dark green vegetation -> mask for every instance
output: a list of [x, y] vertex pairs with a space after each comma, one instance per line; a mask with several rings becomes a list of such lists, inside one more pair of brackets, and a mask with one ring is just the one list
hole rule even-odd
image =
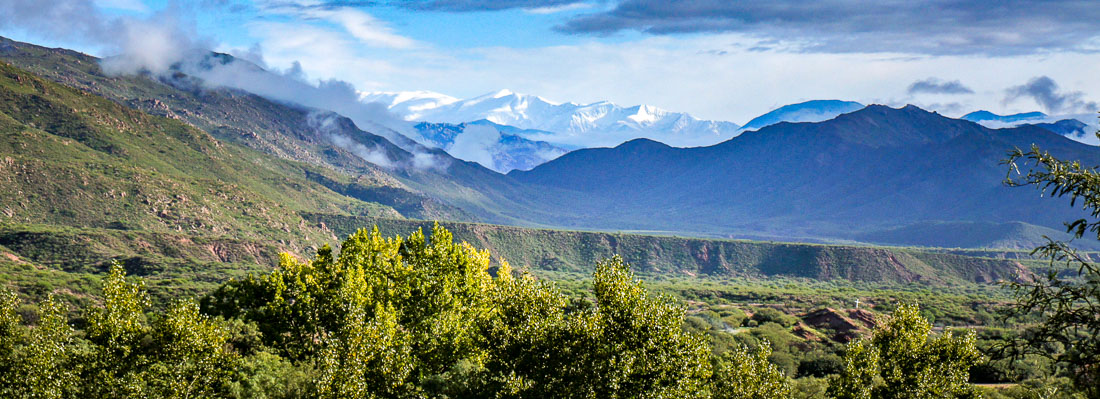
[[[602, 258], [619, 255], [643, 273], [722, 277], [732, 276], [751, 277], [780, 276], [818, 279], [904, 283], [917, 282], [933, 284], [994, 281], [1014, 278], [1034, 261], [989, 259], [1006, 254], [988, 253], [978, 257], [900, 248], [755, 242], [751, 241], [715, 240], [662, 236], [530, 229], [470, 223], [444, 222], [458, 239], [471, 243], [515, 264], [527, 266], [539, 270], [586, 273], [589, 265]], [[419, 229], [428, 229], [432, 222], [311, 214], [307, 219], [324, 225], [339, 235], [350, 234], [362, 225], [377, 225], [386, 234], [402, 234]]]
[[[86, 306], [72, 328], [65, 305], [49, 297], [33, 312], [20, 312], [15, 294], [0, 294], [0, 391], [5, 397], [48, 398], [213, 397], [322, 398], [491, 397], [514, 398], [791, 398], [792, 384], [772, 359], [769, 339], [785, 339], [782, 332], [799, 321], [776, 311], [758, 310], [749, 324], [774, 333], [716, 350], [708, 348], [704, 336], [685, 329], [685, 310], [669, 297], [649, 293], [618, 257], [597, 264], [587, 296], [567, 296], [554, 285], [514, 271], [504, 262], [490, 274], [489, 253], [453, 242], [449, 232], [436, 225], [429, 240], [420, 231], [404, 239], [361, 230], [345, 240], [338, 255], [325, 246], [307, 263], [285, 254], [273, 272], [230, 281], [202, 300], [201, 307], [191, 300], [177, 301], [161, 314], [144, 315], [149, 305], [141, 283], [127, 280], [121, 267], [113, 266], [103, 285], [102, 304]], [[966, 383], [969, 368], [980, 361], [973, 334], [957, 340], [949, 333], [930, 339], [931, 327], [914, 306], [901, 306], [881, 327], [875, 328], [869, 344], [857, 340], [848, 347], [844, 365], [831, 366], [842, 374], [829, 380], [829, 391], [836, 397], [968, 397], [976, 390]], [[809, 380], [820, 392], [822, 380]], [[32, 329], [20, 325], [33, 317]]]

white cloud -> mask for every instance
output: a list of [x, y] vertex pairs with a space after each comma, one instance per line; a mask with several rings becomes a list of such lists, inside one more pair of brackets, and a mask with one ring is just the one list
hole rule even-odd
[[[393, 29], [385, 22], [360, 9], [349, 7], [326, 5], [322, 2], [306, 0], [283, 2], [261, 1], [259, 5], [261, 10], [268, 14], [287, 16], [297, 20], [290, 25], [315, 27], [328, 24], [341, 28], [346, 34], [357, 41], [370, 47], [404, 49], [412, 48], [419, 45], [415, 40], [395, 33]], [[296, 31], [282, 31], [281, 35], [294, 35]]]
[[[502, 88], [561, 100], [583, 103], [607, 100], [620, 104], [647, 104], [674, 111], [690, 113], [699, 118], [743, 123], [778, 106], [814, 99], [840, 99], [899, 106], [907, 103], [951, 105], [937, 110], [954, 117], [979, 108], [1001, 113], [1032, 111], [1040, 107], [1028, 98], [1002, 105], [1004, 90], [1036, 76], [1050, 76], [1068, 90], [1084, 92], [1086, 101], [1100, 92], [1100, 77], [1079, 66], [1100, 64], [1100, 54], [1080, 52], [1021, 56], [928, 56], [899, 53], [895, 54], [807, 54], [789, 50], [798, 46], [786, 42], [764, 42], [742, 34], [646, 37], [634, 40], [607, 42], [594, 37], [578, 44], [528, 48], [489, 47], [469, 49], [444, 49], [426, 45], [406, 49], [369, 50], [345, 32], [298, 24], [257, 29], [268, 61], [283, 66], [300, 59], [309, 76], [338, 78], [352, 82], [362, 91], [429, 90], [465, 98]], [[939, 75], [965, 82], [975, 93], [943, 98], [928, 94], [916, 100], [906, 92], [913, 81]], [[292, 39], [285, 32], [296, 32]]]
[[417, 46], [417, 41], [394, 33], [392, 29], [383, 22], [362, 11], [346, 7], [333, 10], [323, 9], [309, 11], [307, 15], [311, 15], [340, 25], [349, 34], [363, 43], [375, 47], [381, 47], [403, 49], [411, 48]]
[[456, 136], [453, 143], [445, 149], [448, 153], [460, 159], [476, 162], [488, 168], [495, 169], [493, 154], [493, 150], [500, 140], [500, 134], [494, 127], [479, 125], [468, 125], [462, 133]]

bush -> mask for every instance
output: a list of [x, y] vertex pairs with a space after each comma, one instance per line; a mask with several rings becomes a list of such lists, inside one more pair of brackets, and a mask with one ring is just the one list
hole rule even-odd
[[769, 308], [761, 308], [752, 316], [751, 320], [757, 321], [758, 326], [769, 322], [778, 324], [784, 327], [791, 327], [798, 323], [798, 318], [783, 313], [777, 309]]

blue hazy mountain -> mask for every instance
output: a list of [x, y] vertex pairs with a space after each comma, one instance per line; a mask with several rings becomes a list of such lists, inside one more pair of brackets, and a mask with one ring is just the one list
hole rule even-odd
[[[1009, 149], [1029, 147], [1033, 143], [1061, 158], [1100, 165], [1100, 150], [1034, 125], [994, 130], [969, 121], [949, 118], [911, 106], [898, 109], [875, 105], [819, 123], [782, 123], [768, 126], [713, 146], [696, 148], [676, 148], [648, 140], [635, 140], [616, 147], [575, 151], [526, 172], [513, 172], [508, 175], [525, 184], [576, 192], [575, 200], [555, 203], [560, 223], [571, 217], [600, 228], [680, 230], [739, 236], [788, 238], [809, 237], [898, 243], [905, 227], [935, 224], [941, 235], [954, 228], [960, 236], [973, 224], [1015, 226], [1006, 223], [1020, 222], [1044, 228], [1025, 231], [1063, 230], [1062, 222], [1080, 217], [1078, 210], [1037, 194], [1034, 190], [1009, 188], [1002, 183], [1008, 169], [1000, 163]], [[929, 229], [908, 229], [924, 235]]]
[[1008, 115], [1000, 115], [984, 110], [974, 111], [961, 117], [961, 119], [976, 122], [981, 122], [994, 121], [1009, 124], [1016, 122], [1031, 120], [1040, 120], [1045, 118], [1048, 116], [1041, 112], [1035, 112], [1019, 113]]
[[1050, 123], [1035, 123], [1034, 125], [1064, 136], [1080, 139], [1085, 138], [1087, 133], [1088, 134], [1094, 133], [1088, 130], [1088, 125], [1076, 119], [1065, 119]]
[[755, 130], [781, 122], [818, 122], [832, 119], [839, 115], [861, 109], [865, 106], [857, 102], [837, 100], [814, 100], [805, 102], [783, 106], [751, 120], [742, 127], [741, 131]]

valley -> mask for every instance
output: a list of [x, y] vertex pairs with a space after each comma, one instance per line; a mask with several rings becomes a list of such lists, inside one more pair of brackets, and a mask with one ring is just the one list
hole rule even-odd
[[[0, 38], [0, 271], [0, 286], [20, 296], [11, 311], [32, 315], [55, 301], [70, 309], [99, 307], [104, 286], [140, 279], [151, 312], [179, 312], [181, 298], [192, 302], [196, 312], [239, 323], [226, 343], [252, 362], [285, 362], [279, 378], [302, 372], [319, 340], [296, 332], [264, 335], [270, 321], [298, 311], [294, 302], [257, 305], [270, 292], [344, 284], [366, 291], [355, 278], [394, 278], [389, 274], [346, 265], [380, 257], [411, 279], [400, 302], [431, 292], [451, 319], [430, 326], [469, 340], [457, 319], [491, 302], [502, 315], [530, 301], [558, 328], [575, 327], [569, 319], [606, 305], [608, 292], [642, 293], [623, 312], [654, 311], [694, 345], [705, 356], [753, 351], [783, 382], [822, 398], [830, 377], [842, 372], [849, 342], [876, 334], [890, 313], [901, 317], [909, 306], [939, 334], [964, 329], [976, 332], [970, 347], [989, 350], [1035, 317], [1005, 318], [998, 312], [1014, 300], [1013, 283], [1026, 285], [1058, 270], [1031, 250], [1052, 240], [1071, 240], [1062, 223], [1079, 218], [1080, 208], [1054, 203], [1033, 190], [1005, 186], [1007, 152], [1036, 145], [1061, 158], [1100, 165], [1100, 149], [1066, 138], [1083, 126], [1029, 124], [995, 129], [910, 106], [897, 108], [837, 101], [803, 103], [781, 108], [740, 127], [644, 108], [623, 108], [609, 104], [561, 104], [508, 92], [468, 102], [438, 96], [413, 101], [439, 101], [437, 123], [360, 126], [353, 117], [202, 80], [201, 73], [242, 67], [272, 79], [287, 79], [224, 54], [208, 53], [197, 64], [207, 69], [121, 75], [105, 73], [94, 56]], [[651, 112], [684, 121], [719, 138], [676, 146], [647, 138], [609, 139], [604, 146], [550, 140], [557, 134], [502, 119], [466, 120], [454, 114], [466, 103], [500, 109], [488, 100], [603, 114]], [[995, 360], [970, 367], [970, 382], [992, 383], [1052, 378], [1034, 364]], [[490, 128], [508, 151], [486, 155], [490, 166], [456, 157], [466, 133]], [[464, 380], [459, 371], [422, 361], [423, 375], [407, 378], [421, 391], [469, 388], [437, 385], [437, 380]], [[425, 328], [386, 312], [416, 312], [379, 306], [375, 318], [404, 326], [371, 331], [427, 341]], [[1083, 260], [1100, 259], [1100, 243], [1083, 239], [1072, 243]], [[435, 274], [400, 267], [408, 258]], [[323, 327], [339, 330], [356, 322], [343, 320]], [[419, 140], [402, 135], [404, 127], [420, 133]], [[676, 136], [665, 125], [650, 128]]]

